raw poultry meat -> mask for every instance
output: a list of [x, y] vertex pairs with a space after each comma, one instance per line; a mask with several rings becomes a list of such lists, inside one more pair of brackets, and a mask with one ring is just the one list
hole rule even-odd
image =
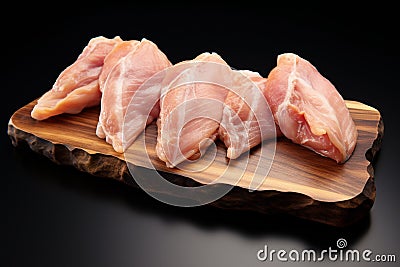
[[103, 92], [104, 84], [105, 83], [109, 73], [110, 73], [113, 67], [117, 64], [120, 59], [124, 57], [137, 46], [140, 42], [141, 41], [135, 40], [127, 40], [121, 42], [117, 44], [105, 58], [103, 67], [99, 76], [99, 87], [101, 92]]
[[106, 56], [113, 48], [117, 44], [123, 41], [119, 36], [111, 39], [101, 36], [91, 39], [78, 58], [59, 75], [51, 89], [41, 96], [31, 112], [31, 117], [38, 120], [43, 120], [59, 114], [66, 113], [75, 114], [81, 112], [84, 108], [94, 106], [99, 104], [101, 99], [101, 94], [99, 87], [98, 79]]
[[[115, 46], [111, 51], [105, 58], [103, 67], [101, 72], [99, 76], [99, 88], [102, 93], [104, 90], [104, 86], [109, 74], [113, 68], [120, 60], [129, 54], [132, 50], [136, 49], [136, 46], [141, 42], [137, 40], [124, 40]], [[98, 136], [102, 138], [106, 138], [99, 119], [96, 130]]]
[[191, 61], [185, 61], [177, 64], [171, 69], [172, 74], [167, 74], [173, 82], [167, 86], [163, 86], [161, 90], [160, 109], [160, 114], [157, 122], [158, 128], [158, 133], [156, 149], [157, 154], [160, 159], [165, 162], [167, 167], [173, 168], [183, 161], [200, 157], [202, 152], [216, 139], [220, 122], [222, 117], [223, 103], [229, 90], [218, 85], [224, 78], [230, 69], [226, 62], [216, 53], [210, 53], [206, 52], [201, 54]]
[[333, 159], [338, 163], [344, 163], [351, 155], [355, 148], [358, 134], [354, 122], [342, 97], [332, 83], [318, 72], [318, 70], [308, 61], [292, 53], [286, 53], [278, 56], [277, 61], [277, 65], [269, 74], [267, 78], [265, 94], [275, 118], [276, 122], [284, 135], [295, 143], [300, 144], [322, 155]]
[[156, 150], [158, 157], [171, 168], [186, 160], [199, 157], [218, 136], [226, 145], [228, 158], [235, 159], [262, 141], [282, 134], [295, 143], [300, 144], [339, 163], [344, 163], [351, 155], [355, 148], [358, 134], [354, 123], [343, 99], [332, 83], [318, 72], [311, 63], [295, 54], [287, 53], [278, 56], [276, 67], [271, 70], [267, 78], [263, 78], [257, 72], [233, 70], [217, 53], [202, 53], [193, 60], [183, 61], [175, 65], [172, 71], [162, 72], [172, 66], [166, 55], [152, 42], [145, 39], [124, 41], [118, 35], [112, 39], [101, 36], [91, 39], [77, 59], [60, 74], [50, 90], [41, 96], [31, 112], [31, 117], [37, 120], [43, 120], [62, 113], [77, 114], [85, 108], [100, 104], [100, 114], [96, 134], [112, 145], [115, 151], [122, 152], [132, 143], [148, 124], [157, 118], [158, 132]]
[[[159, 116], [159, 108], [160, 86], [141, 87], [149, 78], [161, 71], [171, 66], [171, 64], [166, 55], [152, 41], [143, 38], [138, 45], [131, 46], [131, 51], [121, 58], [116, 63], [109, 73], [103, 87], [103, 92], [101, 100], [101, 107], [98, 126], [96, 132], [97, 136], [101, 138], [106, 138], [106, 142], [111, 144], [116, 152], [123, 153], [144, 129], [146, 125], [150, 123]], [[123, 46], [119, 49], [126, 49]], [[129, 105], [129, 113], [127, 111]]]
[[236, 159], [245, 152], [257, 145], [261, 143], [262, 140], [275, 138], [277, 135], [277, 130], [272, 113], [264, 96], [265, 86], [267, 79], [262, 77], [259, 73], [250, 71], [234, 71], [237, 72], [232, 81], [236, 84], [231, 86], [231, 90], [225, 100], [225, 104], [219, 132], [219, 138], [224, 142], [227, 149], [227, 157], [231, 159]]

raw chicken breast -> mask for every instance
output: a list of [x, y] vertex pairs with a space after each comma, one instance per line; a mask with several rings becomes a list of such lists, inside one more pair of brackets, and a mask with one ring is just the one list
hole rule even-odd
[[80, 112], [86, 107], [94, 106], [100, 104], [101, 94], [99, 87], [98, 79], [106, 56], [112, 50], [114, 46], [123, 40], [118, 36], [112, 39], [100, 36], [92, 38], [74, 63], [68, 67], [59, 75], [52, 88], [38, 99], [38, 101], [31, 113], [32, 118], [39, 120], [43, 120], [56, 115], [64, 113], [76, 114]]
[[261, 143], [261, 141], [270, 138], [275, 138], [277, 135], [276, 130], [277, 130], [272, 113], [264, 96], [265, 86], [267, 79], [259, 75], [259, 73], [250, 71], [236, 71], [235, 80], [236, 86], [232, 87], [226, 98], [221, 123], [219, 130], [219, 138], [224, 142], [227, 149], [227, 157], [231, 159], [236, 159], [243, 153], [255, 146]]
[[[168, 80], [174, 80], [171, 84], [161, 89], [160, 110], [159, 118], [157, 122], [158, 128], [158, 133], [156, 149], [157, 154], [160, 159], [165, 162], [167, 167], [173, 168], [183, 161], [200, 157], [207, 147], [213, 143], [217, 136], [219, 126], [222, 116], [223, 104], [228, 92], [226, 88], [220, 86], [218, 80], [223, 80], [230, 68], [222, 58], [216, 53], [202, 53], [193, 60], [179, 63], [172, 68], [171, 73], [167, 73]], [[207, 81], [212, 81], [215, 83], [207, 83]]]
[[277, 65], [268, 75], [266, 86], [266, 96], [276, 121], [284, 135], [295, 143], [300, 144], [322, 155], [333, 159], [338, 163], [344, 163], [351, 155], [355, 147], [358, 134], [354, 122], [342, 97], [332, 83], [320, 74], [317, 70], [311, 63], [295, 54], [289, 53], [278, 55], [277, 61]]
[[103, 92], [104, 84], [107, 78], [113, 67], [117, 64], [120, 59], [124, 57], [137, 46], [140, 42], [141, 41], [135, 40], [126, 40], [128, 41], [123, 41], [117, 44], [105, 58], [104, 60], [104, 64], [99, 77], [99, 87], [101, 92]]
[[[97, 136], [101, 138], [106, 138], [106, 142], [111, 144], [116, 152], [121, 153], [125, 151], [145, 128], [145, 126], [158, 117], [159, 111], [160, 86], [141, 87], [149, 78], [172, 65], [164, 53], [152, 42], [143, 38], [137, 46], [131, 46], [131, 51], [126, 56], [121, 58], [111, 70], [104, 84], [101, 102], [101, 108], [98, 126], [96, 132]], [[129, 104], [129, 113], [126, 112]]]

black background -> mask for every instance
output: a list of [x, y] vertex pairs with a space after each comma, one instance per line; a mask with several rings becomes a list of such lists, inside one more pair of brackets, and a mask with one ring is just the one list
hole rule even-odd
[[[330, 246], [335, 248], [337, 238], [345, 238], [352, 249], [370, 249], [376, 254], [395, 254], [399, 257], [399, 232], [398, 195], [400, 182], [398, 172], [398, 84], [399, 63], [395, 8], [387, 5], [350, 7], [325, 4], [321, 6], [294, 6], [288, 3], [281, 8], [246, 3], [235, 7], [217, 6], [204, 3], [200, 8], [140, 8], [132, 4], [97, 4], [87, 8], [76, 5], [52, 7], [11, 4], [12, 8], [2, 10], [1, 27], [2, 56], [1, 67], [2, 96], [1, 113], [1, 195], [0, 261], [2, 266], [255, 266], [284, 264], [279, 262], [258, 262], [256, 252], [267, 244], [272, 249], [326, 249]], [[153, 199], [143, 192], [111, 180], [93, 177], [69, 167], [56, 165], [44, 157], [26, 149], [14, 149], [7, 134], [7, 123], [13, 112], [49, 90], [60, 72], [74, 61], [91, 38], [101, 35], [111, 38], [117, 35], [124, 39], [137, 39], [146, 38], [156, 43], [173, 63], [192, 58], [203, 52], [218, 52], [233, 68], [257, 71], [264, 76], [275, 66], [277, 54], [293, 52], [312, 62], [322, 74], [334, 84], [345, 99], [356, 100], [377, 108], [381, 112], [385, 125], [385, 133], [382, 148], [374, 165], [377, 191], [376, 202], [366, 219], [349, 228], [338, 229], [283, 216], [261, 216], [256, 214], [223, 211], [205, 206], [196, 208], [179, 208], [166, 205]], [[335, 264], [327, 261], [325, 265]], [[298, 263], [305, 266], [310, 263]]]

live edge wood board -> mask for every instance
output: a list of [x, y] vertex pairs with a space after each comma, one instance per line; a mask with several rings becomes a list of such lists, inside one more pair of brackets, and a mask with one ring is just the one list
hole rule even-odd
[[[339, 227], [349, 226], [361, 220], [370, 210], [375, 200], [376, 191], [374, 180], [373, 160], [380, 147], [383, 135], [383, 122], [379, 111], [365, 104], [354, 101], [345, 101], [356, 124], [359, 135], [354, 153], [346, 163], [338, 164], [332, 160], [321, 156], [284, 138], [277, 139], [275, 155], [269, 174], [257, 190], [251, 192], [248, 187], [253, 168], [247, 169], [240, 181], [224, 197], [208, 204], [227, 209], [251, 210], [259, 212], [262, 220], [262, 214], [284, 213], [305, 219]], [[123, 154], [116, 153], [109, 144], [95, 135], [99, 111], [99, 107], [88, 108], [76, 115], [62, 114], [43, 121], [37, 121], [31, 118], [30, 113], [37, 100], [35, 100], [15, 112], [9, 120], [8, 133], [14, 146], [27, 145], [33, 150], [47, 157], [58, 164], [71, 165], [82, 171], [89, 173], [95, 176], [112, 178], [138, 188], [128, 168]], [[226, 148], [218, 142], [215, 161], [211, 166], [200, 172], [187, 172], [177, 169], [168, 168], [156, 156], [155, 149], [157, 129], [155, 124], [151, 124], [139, 138], [138, 142], [145, 135], [147, 139], [147, 150], [133, 147], [134, 155], [128, 160], [139, 169], [146, 170], [147, 164], [142, 160], [147, 152], [156, 169], [163, 174], [165, 179], [182, 186], [197, 186], [210, 183], [227, 163], [225, 156]], [[250, 163], [260, 148], [255, 146], [250, 153]]]

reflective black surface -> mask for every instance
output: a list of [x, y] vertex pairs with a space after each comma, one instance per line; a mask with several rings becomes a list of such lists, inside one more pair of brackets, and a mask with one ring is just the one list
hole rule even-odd
[[[379, 7], [354, 10], [322, 7], [274, 9], [234, 9], [204, 7], [200, 9], [139, 9], [133, 5], [126, 6], [99, 5], [90, 9], [72, 6], [48, 11], [32, 12], [28, 9], [11, 9], [12, 19], [2, 18], [2, 85], [1, 146], [2, 166], [0, 239], [1, 245], [0, 261], [6, 266], [241, 266], [284, 265], [283, 261], [259, 262], [256, 253], [266, 245], [275, 250], [309, 249], [322, 250], [335, 247], [337, 239], [346, 238], [348, 248], [361, 250], [369, 249], [375, 254], [394, 254], [400, 258], [398, 242], [400, 218], [398, 214], [399, 193], [398, 88], [397, 76], [399, 59], [394, 33], [394, 18], [390, 7]], [[226, 211], [209, 207], [183, 208], [169, 206], [155, 200], [143, 192], [111, 180], [94, 177], [65, 166], [59, 166], [28, 149], [14, 149], [7, 135], [7, 123], [12, 113], [49, 89], [61, 71], [75, 60], [89, 39], [101, 35], [111, 38], [118, 34], [124, 39], [137, 39], [146, 38], [154, 42], [163, 50], [173, 63], [192, 58], [205, 51], [218, 52], [233, 68], [254, 70], [265, 76], [275, 64], [277, 55], [286, 52], [296, 53], [312, 62], [338, 89], [345, 99], [356, 100], [380, 109], [385, 125], [385, 132], [382, 149], [375, 163], [377, 197], [370, 214], [365, 220], [349, 228], [339, 229], [282, 216], [262, 216], [253, 213]], [[334, 265], [338, 263], [326, 260], [324, 265]], [[309, 266], [308, 262], [299, 262], [300, 266]], [[384, 19], [377, 21], [377, 15], [382, 15]]]

